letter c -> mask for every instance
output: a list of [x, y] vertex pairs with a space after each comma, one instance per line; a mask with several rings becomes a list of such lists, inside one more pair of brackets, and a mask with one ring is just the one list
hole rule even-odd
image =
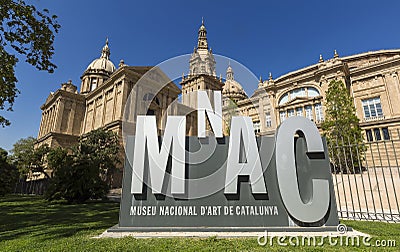
[[318, 130], [314, 123], [303, 117], [296, 116], [286, 119], [279, 127], [276, 136], [276, 166], [277, 176], [281, 197], [284, 205], [288, 213], [294, 218], [301, 222], [308, 223], [313, 223], [321, 220], [326, 214], [329, 207], [330, 197], [330, 193], [328, 180], [324, 179], [312, 179], [313, 189], [313, 194], [309, 202], [305, 203], [302, 201], [299, 190], [296, 169], [294, 141], [294, 135], [299, 131], [303, 133], [307, 143], [307, 152], [324, 152], [322, 140]]

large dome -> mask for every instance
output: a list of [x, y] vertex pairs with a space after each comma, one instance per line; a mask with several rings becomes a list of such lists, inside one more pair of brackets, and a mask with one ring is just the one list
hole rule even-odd
[[114, 72], [116, 70], [115, 66], [109, 59], [110, 54], [110, 50], [108, 46], [108, 39], [106, 42], [106, 45], [103, 47], [101, 57], [92, 61], [87, 68], [86, 71], [90, 71], [99, 72], [104, 71], [110, 74]]
[[114, 72], [116, 68], [115, 67], [113, 63], [108, 59], [104, 58], [98, 58], [100, 59], [96, 59], [90, 63], [86, 70], [102, 70], [110, 73]]

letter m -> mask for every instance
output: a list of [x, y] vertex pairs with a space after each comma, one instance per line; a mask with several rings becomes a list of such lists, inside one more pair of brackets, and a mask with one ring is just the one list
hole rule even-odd
[[[164, 136], [160, 147], [159, 146], [155, 116], [138, 116], [137, 119], [135, 141], [133, 153], [132, 171], [131, 194], [143, 194], [144, 173], [146, 149], [147, 147], [148, 161], [148, 170], [150, 174], [148, 183], [154, 194], [160, 194], [162, 191], [169, 156], [171, 153], [172, 159], [171, 176], [171, 193], [176, 194], [183, 194], [185, 187], [185, 146], [186, 118], [183, 116], [168, 116]], [[132, 150], [128, 150], [129, 142], [127, 146], [128, 159]]]

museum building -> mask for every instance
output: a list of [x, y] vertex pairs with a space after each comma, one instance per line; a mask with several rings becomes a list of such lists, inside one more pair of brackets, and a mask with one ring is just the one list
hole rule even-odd
[[[95, 129], [101, 128], [115, 132], [122, 138], [122, 127], [126, 102], [132, 102], [132, 118], [139, 114], [156, 115], [159, 134], [163, 134], [167, 114], [180, 114], [187, 107], [196, 108], [196, 90], [221, 90], [223, 97], [223, 112], [226, 128], [230, 127], [227, 122], [232, 114], [251, 117], [256, 135], [273, 135], [278, 125], [290, 116], [304, 116], [315, 122], [319, 128], [325, 117], [324, 101], [330, 80], [341, 80], [346, 85], [352, 98], [366, 141], [384, 141], [398, 135], [400, 124], [400, 83], [399, 79], [400, 65], [400, 49], [375, 51], [342, 57], [335, 50], [332, 58], [324, 60], [321, 54], [316, 63], [275, 78], [270, 73], [266, 81], [261, 79], [256, 83], [240, 83], [235, 80], [234, 71], [230, 63], [227, 67], [225, 78], [217, 77], [214, 55], [208, 44], [206, 28], [203, 21], [198, 31], [198, 41], [188, 63], [189, 73], [183, 76], [178, 86], [159, 69], [146, 77], [152, 66], [127, 66], [122, 59], [116, 68], [110, 58], [110, 51], [108, 40], [102, 49], [100, 57], [91, 62], [81, 76], [80, 90], [70, 81], [62, 84], [60, 89], [50, 93], [45, 102], [41, 107], [42, 115], [36, 146], [46, 144], [51, 147], [68, 147], [77, 142], [78, 138]], [[197, 135], [196, 113], [187, 113], [187, 135]], [[253, 94], [248, 96], [241, 85], [254, 88]], [[147, 79], [146, 85], [135, 85], [144, 75]], [[159, 83], [169, 83], [160, 88]], [[225, 135], [230, 131], [225, 130]]]

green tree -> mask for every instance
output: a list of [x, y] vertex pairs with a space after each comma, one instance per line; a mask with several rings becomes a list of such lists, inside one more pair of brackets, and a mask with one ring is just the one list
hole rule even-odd
[[42, 145], [35, 149], [34, 147], [36, 139], [32, 137], [26, 137], [28, 138], [23, 138], [17, 141], [13, 146], [11, 158], [11, 162], [16, 166], [21, 176], [25, 176], [31, 172], [39, 172], [43, 173], [47, 177], [51, 177], [45, 172], [46, 160], [46, 156], [50, 149], [47, 145]]
[[22, 138], [17, 141], [13, 146], [13, 148], [11, 151], [11, 160], [13, 164], [17, 167], [21, 175], [25, 175], [29, 173], [30, 170], [31, 158], [33, 155], [34, 150], [34, 146], [36, 139], [33, 137], [28, 137], [26, 138]]
[[72, 202], [82, 203], [91, 198], [103, 198], [108, 192], [112, 178], [112, 174], [119, 162], [119, 144], [118, 137], [112, 132], [99, 129], [91, 132], [80, 139], [78, 144], [69, 150], [60, 148], [51, 150], [47, 155], [48, 165], [53, 171], [53, 177], [50, 181], [50, 185], [48, 190], [45, 195], [48, 200], [60, 199], [64, 199], [71, 203]]
[[99, 168], [100, 176], [110, 187], [112, 182], [112, 177], [116, 169], [117, 164], [120, 162], [120, 143], [118, 137], [114, 132], [110, 131], [106, 131], [102, 129], [98, 129], [92, 131], [86, 135], [80, 138], [76, 153], [79, 153], [83, 156], [81, 157], [90, 159], [93, 164]]
[[102, 197], [107, 191], [107, 187], [105, 182], [101, 180], [98, 172], [98, 168], [88, 159], [83, 157], [78, 153], [69, 154], [67, 149], [58, 148], [50, 151], [48, 155], [48, 164], [53, 170], [54, 175], [50, 182], [49, 188], [47, 190], [45, 196], [48, 200], [65, 199], [70, 203], [74, 202], [81, 203], [91, 198], [95, 198]]
[[333, 80], [329, 84], [326, 96], [326, 101], [325, 105], [326, 111], [326, 116], [325, 120], [322, 124], [323, 133], [326, 138], [330, 152], [330, 158], [334, 168], [333, 169], [334, 172], [352, 173], [361, 171], [362, 165], [362, 158], [365, 151], [363, 144], [363, 138], [362, 133], [356, 113], [352, 98], [349, 94], [348, 90], [342, 81]]
[[12, 192], [17, 182], [18, 176], [18, 172], [17, 168], [13, 165], [9, 163], [8, 159], [8, 155], [7, 151], [1, 148], [0, 149], [0, 175], [1, 173], [0, 180], [0, 196], [4, 196], [5, 194], [10, 193]]
[[45, 144], [34, 149], [34, 150], [31, 157], [30, 170], [32, 172], [39, 172], [43, 174], [48, 178], [52, 178], [51, 177], [46, 171], [47, 155], [50, 150], [50, 148]]
[[228, 98], [227, 103], [224, 108], [225, 114], [224, 112], [223, 118], [225, 125], [225, 126], [224, 130], [226, 135], [229, 135], [230, 133], [230, 129], [232, 118], [233, 116], [237, 116], [238, 114], [237, 109], [238, 111], [238, 107], [236, 102], [231, 99], [229, 99]]
[[[54, 34], [58, 32], [60, 26], [57, 21], [57, 16], [49, 14], [48, 10], [39, 11], [32, 5], [27, 4], [22, 0], [1, 0], [0, 5], [0, 77], [0, 110], [6, 109], [11, 111], [15, 98], [19, 92], [16, 87], [17, 79], [15, 75], [15, 67], [18, 60], [16, 54], [23, 56], [26, 62], [37, 68], [39, 70], [43, 70], [52, 73], [56, 67], [50, 60], [54, 53]], [[10, 125], [10, 121], [0, 115], [0, 125], [4, 127]]]

